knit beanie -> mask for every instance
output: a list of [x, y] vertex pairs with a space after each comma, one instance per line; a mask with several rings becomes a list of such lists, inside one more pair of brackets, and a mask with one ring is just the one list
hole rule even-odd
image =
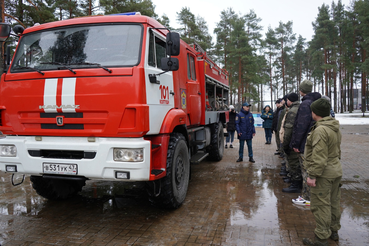
[[285, 101], [286, 104], [287, 102], [287, 100], [288, 94], [286, 95], [281, 99]]
[[305, 79], [307, 80], [305, 80], [302, 82], [301, 83], [299, 87], [299, 91], [303, 92], [303, 93], [307, 94], [312, 92], [313, 83], [309, 80]]
[[294, 102], [298, 100], [298, 95], [295, 93], [290, 93], [287, 98], [289, 101]]
[[325, 99], [321, 98], [312, 103], [310, 107], [312, 111], [313, 112], [317, 115], [323, 117], [329, 116], [330, 114], [331, 105], [329, 101]]

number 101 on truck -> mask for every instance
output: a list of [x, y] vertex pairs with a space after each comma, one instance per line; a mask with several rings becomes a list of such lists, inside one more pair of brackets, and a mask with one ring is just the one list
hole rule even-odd
[[178, 33], [170, 32], [157, 21], [147, 16], [119, 14], [70, 19], [33, 26], [25, 29], [18, 25], [12, 29], [6, 24], [1, 24], [0, 39], [5, 45], [9, 34], [19, 39], [12, 60], [8, 49], [5, 60], [5, 70], [0, 81], [0, 132], [0, 170], [8, 173], [30, 175], [33, 187], [39, 195], [49, 199], [64, 199], [77, 194], [88, 180], [101, 180], [127, 182], [146, 181], [149, 200], [155, 205], [172, 208], [179, 207], [185, 200], [189, 182], [191, 166], [207, 157], [214, 161], [222, 160], [224, 148], [224, 137], [223, 128], [228, 119], [227, 108], [229, 94], [228, 75], [226, 71], [218, 67], [197, 44], [189, 45], [180, 39]]

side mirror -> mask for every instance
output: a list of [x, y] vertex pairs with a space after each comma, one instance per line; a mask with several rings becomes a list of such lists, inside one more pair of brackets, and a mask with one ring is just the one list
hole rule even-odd
[[177, 58], [162, 58], [161, 61], [161, 69], [164, 71], [177, 71], [179, 68], [179, 62]]
[[178, 33], [174, 32], [169, 32], [166, 37], [166, 42], [167, 46], [166, 47], [166, 51], [168, 56], [178, 56], [180, 53], [180, 37]]
[[24, 31], [24, 27], [20, 25], [15, 25], [13, 28], [13, 32], [17, 35], [21, 35]]
[[5, 42], [6, 40], [10, 35], [11, 28], [9, 24], [5, 23], [0, 23], [0, 42]]

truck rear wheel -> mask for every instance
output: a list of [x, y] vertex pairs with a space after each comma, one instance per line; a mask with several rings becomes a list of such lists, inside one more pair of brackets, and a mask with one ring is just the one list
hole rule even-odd
[[211, 130], [211, 142], [209, 152], [209, 159], [213, 161], [219, 161], [223, 158], [224, 148], [224, 135], [223, 126], [221, 122], [212, 125]]
[[85, 180], [72, 180], [52, 179], [44, 178], [40, 176], [31, 176], [30, 178], [33, 187], [39, 195], [47, 199], [52, 200], [61, 200], [73, 197], [78, 194], [77, 193], [81, 191], [83, 186], [85, 185]]
[[150, 202], [154, 205], [167, 208], [178, 208], [184, 202], [187, 192], [189, 182], [190, 170], [190, 164], [188, 150], [187, 146], [186, 141], [183, 135], [178, 133], [173, 133], [170, 138], [168, 148], [166, 166], [167, 164], [167, 172], [166, 176], [160, 180], [151, 182], [151, 184], [156, 184], [161, 187], [155, 189], [155, 185], [149, 185], [149, 196]]

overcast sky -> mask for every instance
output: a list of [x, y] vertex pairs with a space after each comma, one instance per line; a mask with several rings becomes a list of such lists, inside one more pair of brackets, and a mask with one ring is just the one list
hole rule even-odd
[[[318, 13], [318, 7], [321, 7], [323, 3], [331, 6], [332, 0], [251, 0], [185, 0], [181, 1], [175, 0], [152, 0], [152, 1], [156, 7], [155, 12], [161, 17], [164, 13], [169, 17], [171, 26], [175, 28], [179, 26], [176, 19], [178, 11], [179, 13], [183, 7], [188, 7], [195, 16], [200, 16], [204, 18], [208, 25], [209, 33], [214, 37], [213, 30], [218, 22], [220, 21], [220, 15], [221, 11], [231, 8], [239, 15], [247, 15], [252, 8], [257, 16], [262, 19], [260, 23], [263, 28], [262, 34], [266, 33], [269, 26], [274, 30], [278, 25], [281, 20], [284, 24], [291, 20], [293, 23], [293, 32], [297, 34], [296, 38], [300, 35], [308, 41], [312, 39], [313, 31], [312, 22], [314, 22]], [[346, 8], [350, 5], [351, 0], [341, 0], [342, 4], [344, 4]], [[333, 0], [336, 4], [338, 0]], [[215, 41], [213, 37], [213, 43]]]

